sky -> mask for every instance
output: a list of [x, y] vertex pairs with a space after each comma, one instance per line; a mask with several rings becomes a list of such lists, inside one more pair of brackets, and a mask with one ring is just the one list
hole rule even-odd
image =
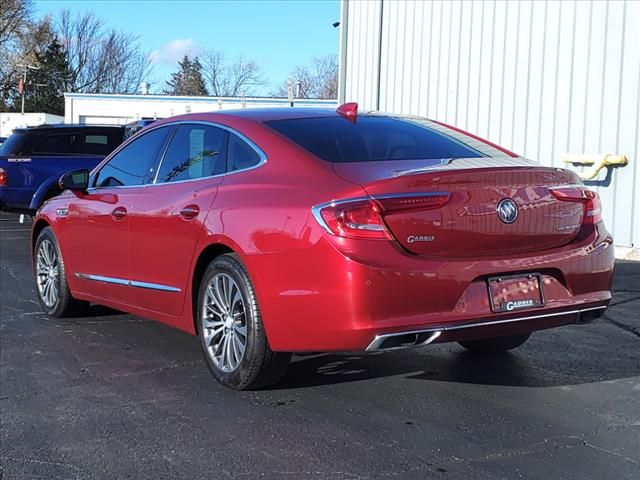
[[255, 60], [261, 67], [269, 83], [256, 93], [266, 95], [287, 78], [295, 65], [306, 64], [314, 57], [338, 52], [339, 30], [331, 25], [339, 19], [339, 0], [238, 0], [234, 1], [210, 0], [35, 0], [35, 16], [55, 15], [64, 8], [77, 12], [93, 11], [107, 26], [138, 35], [143, 49], [150, 52], [154, 67], [150, 80], [152, 93], [159, 93], [172, 72], [176, 71], [178, 61], [186, 54], [190, 56], [197, 55], [199, 51], [211, 48], [225, 52], [230, 58], [239, 55]]

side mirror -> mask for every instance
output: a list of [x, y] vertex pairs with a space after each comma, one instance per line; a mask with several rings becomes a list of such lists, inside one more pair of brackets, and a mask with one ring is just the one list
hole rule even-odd
[[86, 191], [88, 187], [89, 177], [89, 170], [85, 169], [64, 173], [60, 178], [58, 183], [60, 188], [63, 190], [80, 191]]

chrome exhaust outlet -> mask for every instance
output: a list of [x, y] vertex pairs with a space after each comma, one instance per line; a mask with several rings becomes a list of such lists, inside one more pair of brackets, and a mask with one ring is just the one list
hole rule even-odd
[[551, 317], [568, 316], [574, 316], [575, 320], [568, 323], [588, 323], [604, 315], [607, 306], [598, 306], [561, 312], [545, 313], [529, 316], [479, 322], [466, 323], [454, 325], [434, 327], [424, 330], [394, 333], [377, 335], [364, 351], [370, 352], [373, 351], [385, 351], [424, 346], [429, 344], [436, 340], [443, 332], [451, 332], [520, 322], [534, 320]]
[[377, 335], [367, 347], [365, 351], [369, 352], [376, 351], [387, 351], [418, 347], [430, 344], [442, 334], [443, 330], [438, 328], [438, 330], [405, 332], [380, 335]]

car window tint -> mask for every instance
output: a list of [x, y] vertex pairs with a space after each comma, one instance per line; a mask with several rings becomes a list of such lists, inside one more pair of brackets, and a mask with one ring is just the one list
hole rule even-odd
[[229, 140], [229, 171], [240, 170], [252, 167], [260, 163], [261, 157], [249, 144], [236, 135], [231, 134]]
[[99, 133], [74, 132], [45, 135], [40, 141], [36, 143], [32, 150], [32, 154], [43, 155], [87, 155], [106, 156], [122, 141], [122, 131], [114, 128], [111, 132]]
[[93, 184], [97, 187], [106, 187], [129, 186], [145, 184], [152, 176], [157, 157], [165, 143], [168, 134], [173, 127], [168, 126], [153, 130], [135, 139], [116, 154], [99, 171]]
[[18, 131], [9, 136], [0, 146], [0, 155], [10, 156], [13, 155], [21, 155], [21, 148], [24, 143], [24, 139], [26, 135], [23, 131]]
[[267, 125], [320, 158], [332, 162], [358, 162], [392, 160], [433, 159], [475, 157], [482, 157], [481, 153], [457, 139], [429, 127], [423, 123], [402, 119], [379, 116], [366, 116], [362, 115], [354, 122], [338, 116], [334, 117], [300, 118], [265, 122]]
[[78, 134], [54, 134], [45, 136], [39, 143], [35, 145], [32, 151], [34, 153], [53, 155], [56, 154], [62, 155], [63, 154], [69, 154], [73, 152], [73, 148], [72, 146], [78, 137]]
[[226, 169], [226, 146], [228, 133], [224, 130], [216, 127], [197, 124], [199, 125], [183, 125], [179, 126], [169, 145], [158, 174], [157, 183], [162, 183], [180, 181], [201, 178], [224, 173]]

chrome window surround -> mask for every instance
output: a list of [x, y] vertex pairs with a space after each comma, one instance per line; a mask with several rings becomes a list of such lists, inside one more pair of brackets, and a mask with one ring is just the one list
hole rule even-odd
[[[156, 129], [169, 126], [176, 127], [182, 125], [204, 125], [222, 129], [229, 133], [237, 136], [251, 147], [260, 157], [259, 163], [250, 167], [214, 175], [203, 177], [172, 182], [165, 182], [157, 183], [157, 177], [161, 166], [164, 161], [168, 148], [175, 134], [175, 130], [170, 134], [171, 138], [169, 138], [161, 152], [160, 158], [155, 169], [154, 176], [151, 183], [137, 185], [133, 185], [102, 187], [89, 187], [88, 191], [92, 192], [103, 189], [114, 189], [143, 188], [163, 185], [185, 183], [220, 177], [227, 175], [244, 172], [259, 168], [267, 162], [268, 158], [265, 152], [256, 144], [241, 132], [228, 126], [214, 122], [195, 120], [191, 121], [187, 120], [182, 120], [159, 125], [150, 128], [142, 134], [145, 135]], [[91, 174], [91, 179], [116, 155], [133, 141], [127, 141], [116, 150], [101, 164]]]
[[327, 207], [332, 207], [343, 204], [361, 201], [375, 200], [379, 199], [416, 197], [448, 195], [448, 192], [433, 191], [431, 192], [415, 192], [407, 193], [387, 194], [357, 197], [326, 202], [312, 206], [311, 210], [314, 217], [321, 227], [328, 233], [332, 235], [335, 235], [328, 226], [321, 215], [322, 210]]
[[73, 275], [77, 278], [100, 282], [140, 288], [170, 292], [175, 292], [177, 293], [181, 291], [180, 289], [175, 287], [154, 283], [123, 279], [98, 275], [80, 273], [76, 273]]

